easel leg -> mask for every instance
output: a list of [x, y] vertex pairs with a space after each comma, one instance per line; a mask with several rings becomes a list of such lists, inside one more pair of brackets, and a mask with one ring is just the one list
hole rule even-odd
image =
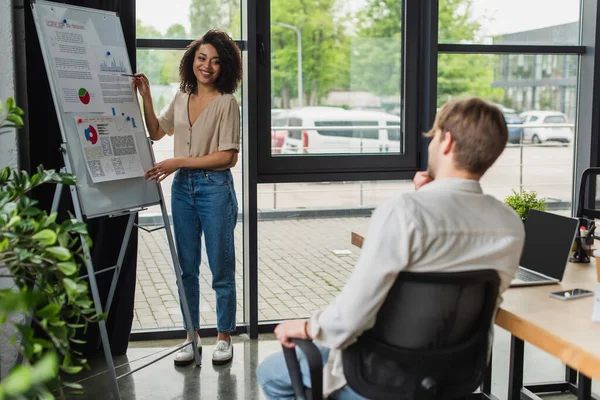
[[106, 313], [110, 312], [110, 310], [115, 291], [125, 255], [129, 242], [135, 218], [137, 213], [130, 213], [129, 216], [128, 222], [117, 262], [110, 288], [107, 300], [106, 307]]
[[180, 266], [178, 260], [169, 218], [165, 205], [162, 189], [159, 186], [159, 191], [161, 199], [161, 210], [165, 227], [165, 229], [172, 257], [173, 265], [175, 271], [177, 284], [184, 314], [184, 318], [186, 322], [188, 334], [192, 341], [193, 345], [193, 349], [196, 366], [202, 366], [201, 358], [197, 347], [196, 338], [188, 303], [186, 298], [182, 280], [182, 276]]
[[[120, 400], [120, 393], [116, 376], [115, 368], [112, 356], [106, 328], [106, 321], [101, 319], [98, 323], [103, 348], [108, 371], [110, 375], [113, 395], [115, 400]], [[95, 273], [92, 262], [89, 248], [84, 238], [80, 237], [85, 257], [85, 261], [88, 274], [89, 282], [95, 309], [98, 314], [103, 313], [101, 301], [95, 277]], [[80, 207], [75, 188], [71, 186], [70, 190], [76, 217], [79, 221], [83, 221], [83, 216]], [[56, 212], [59, 206], [63, 185], [58, 184], [56, 189], [52, 207], [52, 212]]]
[[[120, 399], [120, 394], [116, 374], [106, 327], [106, 321], [101, 319], [98, 323], [103, 348], [108, 371], [110, 375], [114, 399]], [[95, 272], [93, 267], [89, 249], [85, 240], [81, 238], [83, 248], [85, 253], [85, 257], [89, 281], [93, 299], [97, 314], [103, 312], [100, 297], [95, 276]]]

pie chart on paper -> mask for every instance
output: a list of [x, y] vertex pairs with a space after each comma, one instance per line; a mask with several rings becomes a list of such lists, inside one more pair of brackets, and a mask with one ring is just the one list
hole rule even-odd
[[85, 129], [85, 134], [86, 140], [92, 143], [92, 144], [96, 144], [98, 140], [98, 135], [96, 129], [91, 125], [89, 125], [88, 128]]
[[86, 105], [89, 104], [90, 100], [90, 95], [88, 91], [84, 88], [80, 88], [78, 91], [79, 100], [84, 104]]

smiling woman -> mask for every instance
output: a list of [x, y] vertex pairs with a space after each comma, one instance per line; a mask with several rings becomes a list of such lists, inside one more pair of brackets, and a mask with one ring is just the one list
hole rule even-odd
[[[201, 249], [201, 240], [204, 235], [209, 264], [213, 277], [212, 284], [217, 296], [217, 321], [218, 339], [212, 359], [214, 364], [223, 364], [231, 361], [233, 355], [230, 335], [236, 328], [236, 300], [234, 231], [237, 220], [238, 208], [231, 170], [237, 162], [240, 143], [240, 116], [238, 103], [233, 94], [237, 89], [242, 76], [240, 55], [237, 46], [227, 34], [221, 31], [212, 30], [188, 46], [181, 60], [179, 70], [180, 81], [179, 90], [164, 113], [158, 118], [154, 112], [148, 79], [144, 74], [136, 74], [133, 83], [143, 98], [145, 119], [150, 137], [158, 141], [166, 135], [174, 136], [174, 157], [160, 162], [145, 172], [146, 179], [161, 181], [175, 172], [171, 193], [172, 214], [178, 259], [182, 271], [184, 291], [191, 311], [191, 321], [184, 321], [185, 329], [191, 323], [197, 333], [200, 327], [199, 300]], [[175, 357], [175, 365], [185, 365], [191, 363], [194, 358], [191, 346], [185, 346]], [[200, 349], [200, 343], [196, 333], [196, 341]], [[193, 340], [188, 334], [187, 341]]]

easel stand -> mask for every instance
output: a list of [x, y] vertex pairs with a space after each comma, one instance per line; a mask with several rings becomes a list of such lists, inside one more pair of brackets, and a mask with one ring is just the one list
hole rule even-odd
[[[116, 374], [106, 327], [106, 320], [98, 321], [100, 336], [108, 371], [110, 376], [113, 395], [115, 400], [121, 398], [117, 380], [134, 373], [189, 345], [193, 345], [194, 358], [196, 366], [201, 366], [201, 358], [196, 344], [196, 340], [190, 312], [184, 290], [180, 268], [177, 257], [172, 233], [162, 191], [158, 182], [157, 184], [160, 195], [160, 206], [171, 254], [179, 293], [183, 308], [185, 321], [187, 321], [187, 332], [192, 339], [190, 343], [181, 345], [168, 353], [120, 376]], [[134, 223], [135, 216], [140, 209], [124, 210], [117, 214], [109, 214], [105, 216], [112, 217], [129, 215], [128, 223], [124, 235], [116, 265], [96, 272], [93, 265], [89, 247], [82, 236], [81, 240], [87, 271], [87, 275], [80, 278], [88, 278], [94, 304], [97, 314], [105, 312], [108, 317], [116, 288], [119, 276]], [[114, 271], [107, 300], [105, 307], [102, 306], [96, 279], [97, 274]], [[84, 221], [76, 186], [70, 186], [70, 192], [76, 218], [80, 221]], [[57, 212], [63, 188], [63, 184], [58, 184], [56, 188], [52, 206], [52, 212]], [[72, 173], [71, 165], [66, 150], [66, 144], [62, 144], [61, 149], [65, 166], [61, 172]]]

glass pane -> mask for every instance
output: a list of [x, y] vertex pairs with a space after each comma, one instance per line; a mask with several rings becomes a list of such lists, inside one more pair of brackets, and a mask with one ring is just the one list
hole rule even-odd
[[286, 0], [271, 0], [271, 123], [271, 151], [274, 155], [402, 153], [404, 149], [404, 136], [400, 128], [387, 129], [388, 125], [401, 127], [402, 94], [402, 32], [403, 2], [396, 0], [368, 0], [342, 6], [334, 0], [299, 2]]
[[580, 0], [439, 0], [439, 14], [438, 39], [440, 43], [504, 44], [555, 45], [578, 45], [579, 41]]
[[137, 38], [162, 38], [197, 39], [210, 29], [221, 29], [226, 31], [236, 40], [241, 39], [241, 15], [240, 0], [170, 0], [167, 7], [163, 0], [137, 0], [136, 5], [136, 28]]
[[351, 232], [365, 232], [373, 209], [385, 201], [401, 193], [415, 191], [412, 181], [369, 181], [363, 182], [333, 183], [329, 182], [261, 184], [258, 188], [259, 229], [259, 321], [264, 321], [308, 317], [331, 302], [347, 281], [359, 256], [359, 249], [351, 244]]
[[504, 152], [482, 179], [483, 188], [488, 193], [502, 200], [514, 190], [535, 191], [546, 200], [550, 211], [571, 209], [575, 130], [577, 79], [576, 69], [572, 70], [570, 66], [577, 65], [577, 56], [557, 55], [482, 55], [440, 54], [438, 60], [438, 107], [451, 99], [472, 96], [478, 96], [496, 104], [503, 112], [508, 125], [509, 143]]
[[[135, 302], [135, 316], [133, 326], [133, 330], [182, 328], [182, 319], [176, 282], [169, 246], [164, 229], [149, 233], [139, 229], [138, 268]], [[154, 108], [158, 116], [166, 109], [179, 87], [178, 68], [171, 70], [171, 66], [178, 66], [183, 51], [161, 50], [137, 50], [138, 71], [146, 73], [150, 81]], [[212, 279], [203, 239], [200, 272], [200, 327], [212, 326], [216, 324], [216, 304], [215, 295], [211, 285]], [[237, 324], [243, 323], [243, 224], [240, 210], [235, 231], [237, 308]], [[139, 224], [149, 230], [163, 225], [160, 207], [155, 206], [139, 213]], [[173, 136], [166, 136], [153, 144], [153, 151], [157, 162], [173, 157]], [[243, 209], [242, 181], [242, 171], [243, 159], [240, 151], [238, 163], [232, 170], [239, 209]], [[171, 216], [171, 187], [173, 174], [161, 183], [167, 209]], [[241, 103], [241, 88], [235, 95]]]

